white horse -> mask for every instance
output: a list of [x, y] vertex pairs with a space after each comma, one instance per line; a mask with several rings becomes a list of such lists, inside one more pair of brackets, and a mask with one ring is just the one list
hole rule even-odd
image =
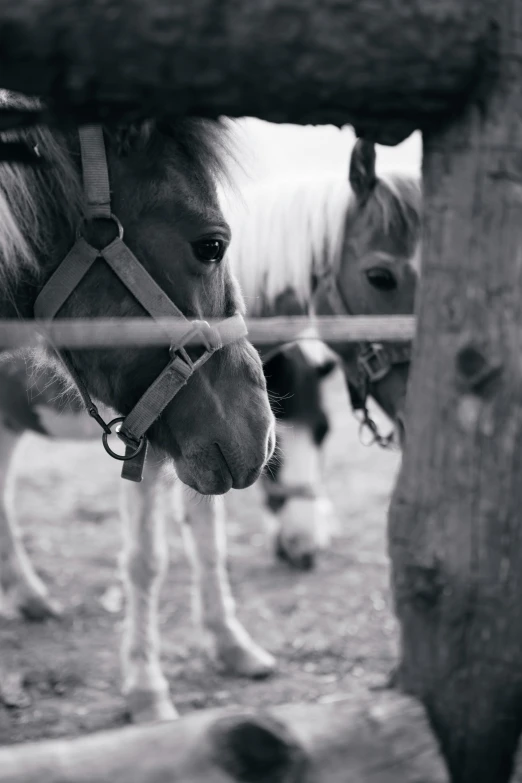
[[[243, 288], [249, 313], [266, 315], [291, 312], [412, 313], [419, 250], [420, 194], [419, 184], [410, 177], [377, 178], [373, 146], [358, 141], [352, 152], [349, 179], [274, 188], [273, 192], [247, 201], [252, 216], [259, 204], [259, 216], [251, 227], [250, 216], [238, 227], [229, 255]], [[123, 682], [134, 721], [173, 717], [175, 712], [161, 667], [157, 610], [159, 591], [168, 560], [161, 497], [164, 490], [173, 493], [170, 504], [181, 521], [192, 559], [197, 610], [218, 661], [231, 671], [252, 677], [264, 676], [274, 669], [275, 659], [254, 642], [237, 619], [226, 572], [226, 545], [223, 498], [205, 500], [178, 484], [178, 496], [161, 476], [168, 469], [159, 455], [151, 451], [142, 484], [122, 482], [122, 516], [126, 529], [123, 565], [128, 611], [123, 642]], [[291, 489], [296, 482], [307, 490], [288, 498], [280, 539], [293, 553], [303, 539], [316, 549], [318, 508], [314, 500], [321, 496], [317, 449], [326, 434], [323, 420], [315, 438], [293, 411], [293, 422], [278, 429], [282, 467], [265, 484], [269, 498], [271, 482]], [[1, 580], [7, 610], [44, 613], [50, 610], [46, 589], [33, 571], [16, 532], [14, 512], [14, 476], [9, 469], [12, 450], [19, 436], [4, 416], [4, 429], [0, 435], [4, 505], [0, 509]], [[352, 397], [364, 406], [369, 393], [392, 418], [400, 413], [405, 394], [408, 357], [390, 345], [380, 352], [374, 344], [336, 346]], [[298, 523], [307, 503], [311, 509], [306, 536]], [[377, 376], [367, 358], [378, 355], [381, 362]]]

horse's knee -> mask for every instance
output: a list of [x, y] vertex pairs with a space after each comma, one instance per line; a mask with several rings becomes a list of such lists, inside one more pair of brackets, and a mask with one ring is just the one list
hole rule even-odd
[[137, 549], [127, 554], [124, 558], [124, 571], [129, 581], [133, 584], [145, 587], [152, 584], [163, 576], [166, 566], [166, 557], [162, 552], [148, 551]]

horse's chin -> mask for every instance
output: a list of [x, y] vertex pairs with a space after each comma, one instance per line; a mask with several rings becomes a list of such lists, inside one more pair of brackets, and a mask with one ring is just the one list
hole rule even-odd
[[198, 456], [182, 457], [174, 460], [175, 469], [178, 477], [185, 485], [203, 495], [221, 495], [226, 493], [234, 486], [233, 478], [229, 468], [218, 448], [207, 461], [203, 455]]

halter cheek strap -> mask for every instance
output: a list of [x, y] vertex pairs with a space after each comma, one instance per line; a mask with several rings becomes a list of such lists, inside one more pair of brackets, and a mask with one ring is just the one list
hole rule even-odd
[[[355, 357], [353, 362], [345, 362], [345, 371], [347, 378], [347, 384], [353, 411], [362, 411], [361, 429], [366, 428], [372, 433], [372, 443], [376, 442], [385, 449], [392, 445], [394, 436], [393, 432], [386, 436], [381, 435], [367, 408], [367, 403], [371, 385], [378, 383], [388, 375], [394, 366], [411, 362], [411, 344], [397, 345], [393, 346], [372, 342], [361, 342], [355, 349]], [[339, 287], [336, 275], [331, 275], [322, 279], [315, 293], [315, 299], [324, 298], [334, 315], [353, 315]]]
[[[123, 241], [123, 227], [111, 210], [109, 176], [102, 128], [96, 124], [79, 128], [84, 190], [86, 198], [85, 220], [108, 219], [114, 222], [118, 230], [118, 236], [101, 250], [94, 248], [82, 237], [80, 226], [75, 244], [43, 288], [36, 300], [34, 308], [35, 317], [39, 319], [53, 319], [97, 259], [103, 259], [128, 290], [153, 319], [172, 317], [185, 320], [187, 328], [183, 338], [171, 343], [169, 363], [144, 393], [127, 416], [118, 418], [107, 424], [103, 420], [89, 394], [85, 384], [66, 353], [59, 354], [77, 386], [89, 414], [102, 426], [104, 447], [111, 456], [124, 462], [121, 477], [141, 482], [147, 446], [146, 432], [194, 373], [219, 349], [246, 336], [248, 328], [239, 312], [212, 327], [205, 321], [189, 321], [149, 274]], [[117, 433], [127, 446], [125, 456], [118, 455], [108, 446], [108, 437], [117, 424]], [[192, 360], [184, 346], [195, 334], [199, 337], [204, 349], [196, 360]]]

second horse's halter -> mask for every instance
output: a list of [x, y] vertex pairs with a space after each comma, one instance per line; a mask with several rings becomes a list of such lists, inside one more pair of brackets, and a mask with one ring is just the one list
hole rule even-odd
[[[83, 381], [67, 353], [61, 352], [59, 356], [74, 380], [88, 412], [103, 429], [102, 442], [107, 453], [114, 458], [123, 461], [122, 478], [141, 482], [147, 447], [147, 432], [153, 423], [195, 372], [220, 348], [247, 335], [247, 329], [243, 317], [238, 313], [213, 326], [202, 320], [189, 321], [149, 274], [123, 241], [124, 229], [111, 209], [109, 173], [102, 127], [98, 125], [86, 125], [79, 129], [83, 182], [86, 204], [84, 219], [78, 230], [75, 244], [39, 293], [34, 306], [35, 317], [39, 319], [53, 319], [97, 259], [103, 259], [144, 309], [154, 319], [172, 317], [185, 320], [187, 328], [185, 335], [170, 346], [170, 362], [147, 389], [127, 416], [118, 417], [107, 423], [103, 420]], [[90, 245], [81, 234], [84, 221], [111, 220], [118, 230], [118, 236], [101, 250]], [[197, 359], [193, 361], [184, 346], [196, 335], [204, 348]], [[108, 438], [114, 429], [125, 445], [125, 455], [119, 455], [109, 447]]]
[[[355, 360], [351, 363], [343, 362], [351, 402], [354, 413], [361, 411], [360, 426], [361, 440], [366, 446], [376, 443], [383, 448], [393, 448], [395, 444], [395, 436], [393, 431], [386, 435], [382, 435], [368, 410], [368, 398], [371, 394], [371, 386], [382, 380], [390, 373], [394, 366], [409, 363], [411, 359], [411, 343], [393, 346], [374, 342], [362, 342], [357, 344]], [[334, 315], [353, 315], [351, 310], [338, 284], [336, 273], [324, 277], [320, 282], [313, 298], [324, 296]], [[362, 430], [369, 430], [371, 437], [368, 442], [362, 440]]]

